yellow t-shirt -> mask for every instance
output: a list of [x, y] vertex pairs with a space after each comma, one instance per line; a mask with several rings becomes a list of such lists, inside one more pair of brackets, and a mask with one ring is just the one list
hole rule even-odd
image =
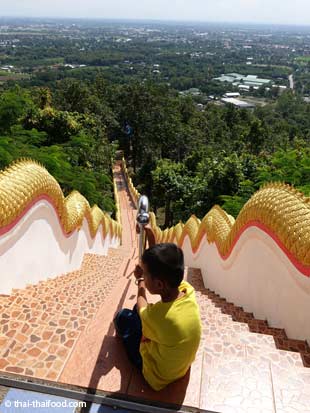
[[161, 301], [140, 309], [140, 315], [142, 322], [142, 330], [144, 338], [140, 345], [140, 351], [143, 361], [143, 375], [146, 380], [154, 390], [160, 390], [168, 384], [184, 376], [194, 360], [199, 345], [201, 333], [201, 327], [199, 309], [196, 301], [194, 288], [188, 283], [183, 280], [178, 289], [186, 294], [174, 301], [165, 303]]

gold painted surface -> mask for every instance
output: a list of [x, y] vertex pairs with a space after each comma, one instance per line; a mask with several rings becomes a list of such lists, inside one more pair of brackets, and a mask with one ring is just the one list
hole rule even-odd
[[116, 229], [118, 237], [121, 238], [122, 232], [122, 225], [120, 207], [120, 203], [117, 186], [115, 178], [113, 178], [114, 195], [116, 210], [116, 220], [117, 224], [118, 224]]
[[129, 191], [136, 206], [137, 208], [139, 198], [141, 196], [137, 189], [134, 186], [132, 180], [128, 173], [128, 169], [127, 168], [125, 159], [123, 157], [122, 162], [122, 167], [123, 171], [128, 187]]
[[119, 222], [114, 221], [96, 205], [91, 208], [86, 198], [76, 191], [72, 192], [65, 198], [61, 189], [57, 181], [48, 172], [43, 166], [36, 162], [31, 160], [21, 160], [11, 165], [6, 169], [0, 172], [0, 228], [6, 227], [14, 222], [24, 211], [29, 206], [38, 198], [42, 196], [47, 196], [53, 203], [65, 232], [70, 233], [81, 228], [84, 218], [86, 218], [92, 238], [96, 235], [99, 227], [102, 224], [104, 235], [109, 233], [113, 236], [120, 236], [121, 232], [121, 226]]
[[[189, 237], [193, 251], [197, 251], [204, 236], [210, 244], [215, 242], [222, 256], [227, 256], [231, 250], [239, 234], [248, 224], [257, 223], [264, 227], [282, 243], [288, 252], [292, 254], [299, 263], [305, 266], [310, 266], [310, 199], [291, 186], [281, 183], [269, 183], [262, 186], [260, 190], [256, 192], [244, 206], [236, 219], [229, 215], [219, 206], [214, 206], [201, 221], [193, 214], [185, 224], [181, 222], [169, 229], [163, 231], [157, 226], [155, 213], [150, 213], [150, 225], [155, 235], [156, 242], [176, 242], [179, 246], [183, 245], [185, 237]], [[127, 168], [124, 160], [123, 167]], [[130, 189], [134, 195], [134, 189]]]

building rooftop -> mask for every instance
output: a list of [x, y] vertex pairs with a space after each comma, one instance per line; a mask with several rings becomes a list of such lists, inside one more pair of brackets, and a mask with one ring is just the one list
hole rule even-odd
[[259, 78], [258, 76], [254, 75], [241, 75], [237, 73], [230, 73], [228, 74], [224, 74], [219, 77], [212, 79], [214, 80], [222, 82], [226, 82], [231, 83], [236, 86], [240, 84], [242, 84], [252, 86], [258, 86], [258, 87], [270, 84], [272, 83], [272, 79], [267, 79]]
[[232, 98], [239, 97], [240, 95], [240, 93], [238, 92], [228, 92], [226, 93], [225, 93], [223, 97], [226, 98]]
[[254, 108], [255, 106], [254, 104], [243, 101], [232, 97], [228, 97], [226, 98], [222, 98], [221, 101], [226, 104], [231, 104], [237, 107], [242, 108]]

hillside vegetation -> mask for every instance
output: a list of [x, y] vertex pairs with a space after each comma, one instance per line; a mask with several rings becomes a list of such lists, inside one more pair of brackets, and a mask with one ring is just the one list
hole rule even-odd
[[273, 103], [252, 111], [208, 103], [202, 112], [190, 97], [183, 97], [171, 88], [149, 82], [136, 82], [125, 84], [116, 84], [105, 80], [101, 75], [95, 81], [67, 79], [56, 82], [51, 88], [33, 87], [9, 87], [0, 94], [0, 167], [3, 168], [16, 159], [27, 157], [40, 161], [60, 183], [65, 193], [77, 188], [91, 203], [96, 203], [105, 210], [114, 212], [110, 166], [116, 149], [115, 141], [123, 149], [130, 165], [135, 183], [141, 191], [150, 197], [153, 210], [164, 213], [163, 225], [169, 225], [186, 219], [193, 213], [202, 218], [214, 204], [220, 204], [230, 213], [236, 216], [244, 204], [262, 183], [269, 181], [282, 181], [293, 185], [309, 196], [310, 190], [310, 106], [297, 96], [289, 92], [283, 94]]

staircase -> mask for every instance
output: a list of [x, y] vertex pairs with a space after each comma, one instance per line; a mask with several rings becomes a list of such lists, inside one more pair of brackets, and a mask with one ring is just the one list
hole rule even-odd
[[[251, 332], [251, 327], [260, 324], [260, 320], [254, 320], [253, 315], [244, 313], [242, 309], [230, 305], [230, 311], [232, 315], [227, 314], [227, 308], [222, 304], [225, 300], [219, 299], [217, 295], [204, 288], [200, 269], [189, 269], [188, 280], [195, 286], [200, 307], [203, 326], [203, 336], [200, 351], [202, 355], [202, 376], [200, 391], [200, 408], [221, 412], [310, 412], [310, 369], [305, 368], [300, 353], [291, 351], [280, 350], [276, 348], [276, 342], [273, 335]], [[237, 318], [242, 319], [241, 314], [245, 314], [243, 322], [233, 321]]]
[[[199, 411], [248, 413], [255, 412], [310, 412], [310, 358], [310, 350], [306, 342], [288, 339], [284, 330], [270, 328], [265, 320], [256, 320], [253, 316], [204, 287], [200, 269], [187, 268], [185, 278], [195, 286], [203, 327], [202, 339], [196, 359], [187, 375], [159, 392], [155, 392], [147, 385], [142, 376], [128, 361], [120, 340], [115, 336], [113, 317], [117, 310], [124, 307], [131, 307], [135, 304], [136, 290], [132, 275], [137, 258], [137, 238], [135, 232], [135, 219], [136, 211], [128, 192], [119, 164], [114, 169], [120, 205], [123, 230], [123, 243], [119, 249], [110, 249], [107, 256], [86, 255], [80, 270], [38, 283], [21, 290], [14, 290], [10, 296], [0, 296], [0, 370], [2, 374], [55, 382], [61, 386], [77, 386], [148, 404], [151, 413], [151, 405], [170, 406]], [[151, 296], [148, 301], [155, 302], [160, 298]]]
[[11, 296], [0, 298], [0, 320], [1, 349], [0, 368], [4, 371], [53, 380], [57, 380], [62, 368], [84, 329], [95, 316], [100, 306], [118, 281], [117, 276], [125, 265], [127, 255], [121, 250], [110, 250], [108, 257], [86, 255], [82, 266], [80, 270], [29, 286], [25, 289], [13, 291]]

